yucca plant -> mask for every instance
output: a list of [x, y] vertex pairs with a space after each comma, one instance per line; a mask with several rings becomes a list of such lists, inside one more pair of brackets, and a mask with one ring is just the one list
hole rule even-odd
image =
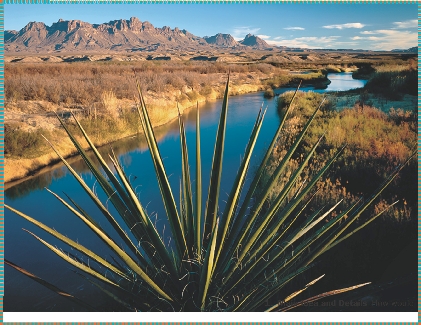
[[[139, 84], [136, 104], [142, 128], [148, 144], [167, 217], [171, 230], [171, 243], [166, 243], [143, 206], [116, 156], [112, 151], [109, 157], [115, 170], [110, 168], [75, 117], [76, 122], [100, 166], [93, 161], [62, 119], [58, 118], [113, 207], [111, 212], [53, 146], [52, 147], [98, 209], [98, 215], [91, 215], [69, 197], [70, 203], [48, 189], [68, 209], [85, 223], [112, 251], [114, 261], [110, 262], [84, 246], [25, 214], [7, 206], [12, 211], [79, 252], [79, 257], [64, 252], [32, 233], [35, 238], [73, 266], [88, 281], [99, 288], [125, 309], [139, 311], [271, 311], [287, 310], [302, 304], [363, 286], [369, 283], [360, 284], [347, 288], [330, 291], [299, 301], [296, 297], [324, 276], [320, 275], [303, 287], [297, 287], [290, 292], [285, 292], [292, 280], [312, 267], [315, 259], [381, 215], [374, 216], [361, 226], [351, 230], [350, 226], [357, 219], [396, 176], [403, 165], [396, 169], [367, 200], [361, 200], [336, 215], [331, 215], [340, 203], [306, 214], [306, 207], [311, 200], [317, 183], [342, 151], [341, 149], [295, 193], [291, 193], [302, 172], [320, 144], [322, 137], [313, 146], [296, 170], [289, 177], [289, 181], [267, 208], [264, 204], [300, 144], [322, 103], [310, 118], [270, 178], [265, 183], [262, 177], [276, 143], [290, 111], [297, 90], [282, 117], [278, 128], [248, 187], [244, 186], [254, 147], [266, 112], [259, 111], [233, 185], [223, 209], [221, 209], [220, 187], [224, 152], [224, 144], [228, 106], [229, 80], [228, 76], [215, 143], [209, 188], [206, 203], [202, 203], [203, 186], [202, 182], [199, 109], [196, 120], [196, 150], [194, 183], [190, 171], [185, 129], [182, 117], [179, 113], [179, 124], [182, 164], [180, 202], [178, 208], [166, 173]], [[6, 263], [54, 291], [88, 309], [94, 309], [84, 302], [10, 262]], [[105, 219], [120, 237], [112, 238], [100, 225]], [[266, 304], [276, 295], [283, 295], [283, 299], [271, 307]], [[91, 260], [89, 266], [80, 256]]]

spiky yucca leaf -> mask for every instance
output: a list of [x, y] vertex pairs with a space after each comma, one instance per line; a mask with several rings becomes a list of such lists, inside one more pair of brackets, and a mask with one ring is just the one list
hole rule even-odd
[[96, 311], [96, 309], [90, 305], [79, 299], [70, 294], [55, 286], [51, 284], [47, 281], [41, 278], [40, 278], [28, 271], [5, 259], [4, 262], [5, 264], [10, 266], [16, 270], [27, 276], [33, 280], [37, 282], [56, 293], [61, 296], [91, 311]]
[[[204, 215], [202, 212], [202, 181], [199, 109], [196, 115], [196, 186], [192, 186], [186, 135], [183, 117], [179, 113], [179, 124], [182, 174], [180, 194], [180, 207], [176, 206], [172, 190], [157, 143], [144, 99], [137, 81], [138, 95], [136, 105], [141, 125], [149, 147], [162, 200], [170, 227], [173, 246], [163, 244], [165, 240], [159, 233], [136, 194], [117, 157], [113, 153], [109, 156], [115, 171], [107, 164], [76, 118], [76, 123], [99, 163], [100, 168], [90, 159], [75, 135], [70, 132], [64, 121], [60, 121], [85, 162], [124, 223], [120, 225], [105, 206], [59, 153], [54, 149], [99, 210], [99, 216], [87, 213], [80, 204], [68, 197], [75, 208], [53, 192], [55, 197], [80, 219], [110, 248], [116, 263], [111, 264], [97, 254], [28, 216], [10, 207], [6, 207], [79, 251], [83, 255], [95, 260], [101, 267], [114, 272], [112, 281], [98, 270], [89, 267], [38, 237], [33, 235], [51, 250], [68, 262], [97, 286], [97, 281], [109, 283], [116, 291], [104, 287], [102, 291], [128, 310], [240, 311], [264, 310], [267, 301], [281, 291], [287, 302], [302, 293], [319, 278], [301, 287], [283, 293], [285, 286], [312, 267], [314, 259], [353, 234], [362, 227], [346, 233], [351, 223], [364, 212], [394, 178], [402, 167], [398, 168], [364, 203], [356, 202], [325, 223], [321, 222], [337, 208], [339, 202], [328, 209], [321, 208], [308, 215], [305, 210], [314, 194], [316, 184], [343, 150], [339, 150], [321, 169], [312, 173], [313, 177], [305, 183], [296, 185], [322, 138], [317, 141], [298, 166], [287, 176], [285, 171], [322, 104], [317, 108], [291, 146], [271, 177], [264, 183], [261, 178], [267, 168], [272, 152], [281, 132], [292, 106], [292, 100], [283, 115], [279, 126], [242, 200], [241, 195], [255, 145], [265, 114], [259, 111], [224, 210], [219, 209], [219, 198], [228, 110], [229, 79], [225, 91], [215, 143], [211, 174]], [[127, 247], [128, 252], [100, 227], [100, 217], [104, 217]], [[288, 178], [284, 186], [268, 208], [263, 210], [264, 205], [280, 177]], [[357, 288], [363, 285], [329, 292], [292, 304], [298, 306], [305, 302]], [[269, 310], [279, 310], [279, 304]], [[379, 215], [362, 225], [367, 225]]]

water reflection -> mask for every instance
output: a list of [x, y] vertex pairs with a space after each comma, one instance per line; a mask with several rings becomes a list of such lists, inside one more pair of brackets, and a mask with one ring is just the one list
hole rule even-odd
[[[5, 185], [5, 192], [6, 198], [13, 200], [27, 195], [33, 191], [42, 189], [49, 186], [52, 182], [68, 175], [68, 171], [61, 162], [52, 166], [48, 166], [35, 175], [15, 182], [11, 182]], [[111, 167], [111, 161], [107, 158], [111, 146], [117, 156], [121, 159], [124, 166], [129, 166], [132, 162], [132, 157], [130, 153], [141, 152], [147, 150], [147, 144], [142, 134], [117, 141], [98, 149]], [[300, 91], [311, 91], [320, 92], [349, 90], [355, 88], [364, 87], [366, 80], [357, 80], [352, 78], [352, 73], [329, 73], [328, 78], [332, 81], [325, 90], [316, 89], [313, 87], [303, 87]], [[217, 123], [220, 109], [219, 101], [204, 104], [200, 106], [202, 123]], [[175, 120], [171, 122], [155, 129], [156, 139], [160, 142], [167, 138], [178, 138], [178, 121]], [[90, 171], [79, 155], [68, 159], [69, 163], [80, 175]], [[195, 109], [189, 109], [184, 115], [187, 130], [195, 127]], [[278, 95], [288, 91], [294, 91], [296, 88], [278, 88], [275, 93]], [[238, 114], [244, 114], [244, 111], [236, 111], [231, 109], [230, 114], [233, 119]], [[256, 117], [253, 115], [248, 118], [252, 120]], [[260, 97], [260, 93], [256, 94], [252, 94]], [[90, 157], [93, 158], [93, 153]], [[238, 119], [238, 122], [242, 119]]]
[[[28, 195], [33, 191], [42, 189], [49, 186], [52, 182], [64, 177], [68, 176], [69, 172], [63, 163], [59, 162], [55, 164], [47, 166], [34, 175], [20, 180], [10, 182], [5, 185], [5, 192], [6, 198], [13, 200]], [[109, 166], [112, 167], [112, 164], [108, 156], [111, 147], [117, 156], [120, 158], [123, 166], [131, 165], [132, 159], [130, 153], [141, 152], [148, 150], [147, 142], [142, 134], [121, 139], [111, 144], [98, 148], [99, 151], [103, 156]], [[154, 130], [158, 143], [165, 138], [172, 137], [178, 137], [179, 128], [177, 119], [155, 129]], [[77, 173], [82, 174], [89, 172], [89, 169], [79, 155], [67, 158], [67, 160], [72, 167]], [[213, 119], [217, 116], [219, 111], [216, 106], [208, 103], [200, 107], [202, 117]], [[186, 125], [195, 125], [195, 109], [190, 109], [183, 114]], [[95, 162], [94, 153], [88, 152], [89, 156]]]
[[345, 72], [343, 73], [332, 73], [328, 74], [328, 77], [331, 82], [326, 89], [326, 91], [344, 91], [352, 89], [360, 88], [364, 87], [367, 82], [367, 80], [355, 79], [353, 79], [352, 74], [352, 72]]
[[[110, 235], [114, 234], [112, 227], [103, 219], [96, 206], [87, 196], [63, 165], [46, 168], [46, 171], [12, 186], [6, 190], [5, 202], [75, 240], [102, 256], [111, 259], [112, 255], [107, 247], [79, 220], [57, 200], [41, 189], [48, 186], [51, 190], [61, 195], [63, 190], [102, 226]], [[221, 210], [233, 182], [258, 112], [261, 106], [268, 106], [266, 117], [260, 132], [250, 164], [251, 173], [260, 160], [280, 122], [276, 107], [276, 99], [264, 99], [261, 93], [230, 97], [221, 185]], [[95, 290], [89, 287], [84, 287], [84, 292], [80, 293], [80, 278], [71, 271], [66, 263], [35, 243], [33, 238], [21, 230], [25, 228], [44, 237], [37, 228], [6, 210], [5, 215], [5, 225], [7, 229], [4, 240], [7, 257], [15, 263], [48, 280], [68, 292], [94, 296]], [[162, 204], [153, 164], [149, 155], [144, 137], [140, 135], [115, 142], [111, 146], [121, 161], [135, 191], [147, 212], [157, 224], [157, 228], [165, 243], [169, 242], [169, 227], [163, 227], [166, 223], [165, 210]], [[6, 267], [7, 279], [5, 286], [4, 308], [8, 311], [38, 311], [53, 310], [57, 300], [53, 294], [46, 298], [46, 293], [39, 289], [27, 290], [34, 283]], [[174, 121], [155, 130], [156, 135], [174, 196], [178, 198], [181, 173], [180, 145], [178, 135], [178, 122]], [[216, 133], [222, 100], [201, 105], [201, 128], [203, 195], [207, 196], [207, 183], [209, 179]], [[195, 109], [185, 112], [187, 144], [191, 161], [195, 159]], [[79, 173], [90, 188], [97, 188], [94, 178], [80, 158], [74, 157], [68, 160], [73, 168]], [[98, 149], [106, 158], [110, 150], [109, 146]], [[57, 239], [49, 238], [50, 243], [59, 247], [63, 246]], [[112, 214], [120, 221], [111, 204], [106, 204]], [[67, 310], [68, 304], [58, 305], [58, 310]], [[192, 175], [196, 175], [194, 162], [190, 170]], [[98, 191], [99, 198], [105, 203], [104, 194]], [[40, 302], [33, 306], [33, 301]], [[302, 90], [312, 90], [310, 87]]]

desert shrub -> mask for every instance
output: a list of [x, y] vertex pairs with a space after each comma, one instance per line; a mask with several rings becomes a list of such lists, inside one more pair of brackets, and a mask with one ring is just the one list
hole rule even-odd
[[259, 71], [265, 74], [268, 74], [276, 70], [273, 66], [267, 63], [260, 63], [255, 65], [258, 70]]
[[103, 106], [105, 110], [105, 114], [106, 114], [112, 118], [118, 118], [119, 114], [118, 107], [118, 101], [115, 95], [112, 91], [103, 91], [101, 95], [101, 101]]
[[[320, 94], [313, 92], [302, 92], [298, 92], [294, 101], [292, 114], [291, 116], [299, 115], [305, 118], [310, 117], [314, 111], [314, 108], [318, 106], [322, 100], [323, 96]], [[284, 92], [278, 99], [277, 106], [279, 114], [282, 115], [288, 107], [289, 103], [294, 95], [294, 92]], [[321, 112], [330, 112], [334, 110], [334, 106], [327, 98], [323, 103], [320, 109]]]
[[[117, 98], [132, 98], [132, 94], [136, 91], [133, 80], [133, 70], [142, 75], [141, 86], [143, 91], [163, 92], [174, 89], [181, 90], [185, 85], [200, 92], [203, 84], [216, 88], [224, 85], [219, 75], [231, 71], [231, 75], [237, 75], [239, 80], [244, 79], [247, 74], [254, 73], [266, 75], [272, 73], [276, 76], [263, 83], [273, 88], [288, 84], [291, 80], [284, 69], [265, 63], [241, 64], [243, 65], [218, 62], [173, 62], [169, 61], [158, 62], [151, 61], [111, 62], [72, 62], [32, 64], [28, 63], [5, 63], [5, 90], [6, 100], [46, 100], [58, 105], [63, 104], [68, 106], [77, 105], [87, 106], [95, 102], [101, 102], [101, 95], [104, 90], [112, 90]], [[299, 77], [307, 78], [321, 77], [317, 74], [310, 76], [304, 75]]]
[[388, 115], [391, 120], [397, 125], [402, 125], [400, 124], [407, 123], [414, 130], [416, 129], [417, 125], [417, 120], [418, 116], [417, 111], [406, 111], [399, 108], [397, 109], [391, 108]]
[[273, 77], [266, 79], [263, 82], [264, 85], [272, 88], [276, 88], [288, 85], [291, 82], [292, 78], [285, 73], [280, 73], [282, 74], [278, 74]]
[[368, 91], [373, 93], [380, 94], [385, 97], [391, 99], [400, 99], [403, 94], [417, 95], [418, 91], [418, 75], [416, 70], [410, 70], [406, 70], [396, 71], [376, 71], [373, 75], [368, 81], [365, 87]]
[[[328, 109], [322, 109], [311, 126], [303, 143], [303, 148], [308, 148], [321, 134], [325, 134], [325, 139], [313, 164], [322, 164], [324, 159], [331, 156], [330, 150], [343, 145], [347, 146], [332, 168], [329, 176], [331, 184], [336, 184], [338, 188], [330, 188], [322, 191], [321, 196], [328, 197], [334, 193], [339, 193], [343, 190], [344, 197], [354, 198], [359, 195], [373, 191], [379, 182], [410, 156], [416, 144], [416, 113], [399, 110], [391, 110], [390, 115], [370, 106], [356, 106], [339, 112], [328, 108], [330, 104], [326, 103]], [[315, 105], [321, 102], [323, 95], [315, 93], [298, 93], [291, 117], [287, 122], [284, 136], [286, 140], [275, 152], [274, 164], [286, 153], [286, 148], [302, 128], [306, 120], [314, 111]], [[413, 160], [394, 184], [393, 191], [385, 190], [385, 198], [392, 199], [398, 197], [414, 204], [416, 191], [414, 181], [410, 181], [407, 173], [412, 173], [415, 163]], [[281, 95], [278, 101], [278, 108], [282, 117], [286, 108], [286, 104], [292, 97], [292, 93], [286, 93]], [[401, 207], [395, 207], [384, 214], [394, 219]], [[398, 219], [407, 219], [410, 217], [401, 215]], [[409, 188], [404, 187], [405, 181]], [[415, 214], [412, 210], [412, 219]], [[297, 151], [303, 153], [304, 149]], [[303, 179], [309, 176], [303, 175]]]
[[42, 135], [48, 136], [50, 131], [43, 129], [37, 129], [33, 131], [25, 131], [18, 127], [14, 127], [7, 124], [5, 126], [4, 151], [5, 155], [11, 157], [30, 158], [39, 156], [48, 151], [48, 147]]
[[327, 67], [323, 69], [323, 70], [325, 74], [330, 73], [338, 73], [343, 72], [343, 69], [340, 67], [332, 65], [328, 65]]
[[202, 84], [202, 85], [199, 92], [202, 96], [209, 96], [212, 92], [212, 87], [208, 85]]
[[368, 79], [374, 74], [376, 70], [372, 65], [373, 64], [359, 64], [358, 67], [358, 69], [353, 72], [352, 75], [354, 79]]
[[267, 98], [271, 98], [275, 97], [275, 94], [273, 89], [272, 88], [268, 88], [264, 93], [264, 97]]
[[199, 93], [194, 90], [191, 91], [186, 93], [186, 94], [190, 101], [196, 101], [199, 97], [200, 96]]

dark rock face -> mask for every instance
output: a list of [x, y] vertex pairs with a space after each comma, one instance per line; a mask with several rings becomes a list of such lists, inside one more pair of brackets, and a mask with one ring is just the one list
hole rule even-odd
[[8, 31], [4, 31], [4, 42], [6, 42], [11, 38], [17, 34], [19, 32], [12, 30]]

